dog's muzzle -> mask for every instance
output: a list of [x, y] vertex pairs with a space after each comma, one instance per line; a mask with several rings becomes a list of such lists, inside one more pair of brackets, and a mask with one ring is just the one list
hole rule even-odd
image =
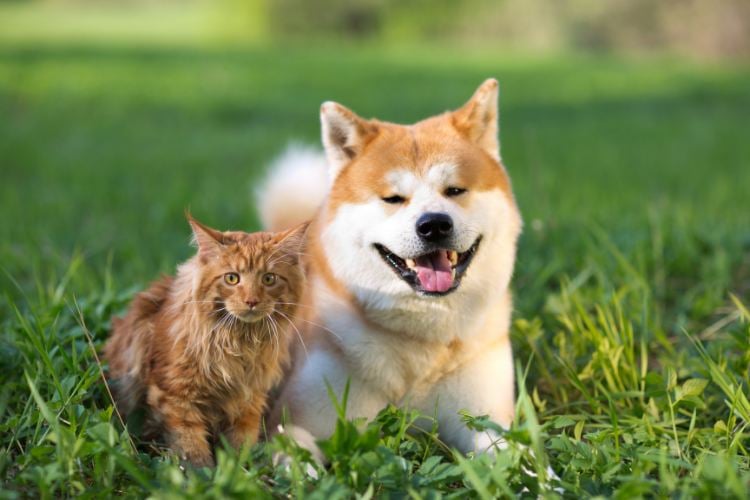
[[415, 258], [405, 259], [397, 255], [381, 244], [376, 243], [374, 246], [386, 263], [393, 269], [395, 273], [418, 293], [428, 296], [444, 296], [456, 290], [459, 286], [480, 245], [481, 235], [475, 241], [469, 249], [464, 252], [446, 249], [438, 249], [421, 255]]

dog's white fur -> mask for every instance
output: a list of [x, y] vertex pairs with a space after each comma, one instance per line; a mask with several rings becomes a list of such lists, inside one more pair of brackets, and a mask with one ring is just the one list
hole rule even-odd
[[[464, 207], [444, 195], [444, 186], [456, 183], [460, 166], [448, 155], [418, 171], [389, 164], [385, 179], [393, 192], [410, 199], [406, 206], [395, 210], [376, 196], [364, 201], [339, 203], [333, 211], [327, 199], [317, 199], [324, 187], [336, 182], [347, 161], [347, 152], [358, 147], [356, 115], [334, 103], [325, 103], [321, 110], [326, 158], [310, 149], [293, 149], [278, 160], [259, 207], [267, 227], [277, 229], [313, 216], [310, 206], [321, 205], [316, 217], [319, 245], [336, 281], [344, 285], [345, 296], [320, 275], [312, 274], [307, 304], [308, 312], [298, 324], [306, 332], [307, 350], [298, 349], [294, 367], [272, 417], [271, 428], [276, 428], [283, 407], [287, 407], [293, 426], [288, 431], [306, 447], [313, 448], [314, 438], [324, 438], [332, 433], [337, 417], [328, 395], [327, 383], [340, 398], [349, 380], [347, 416], [372, 418], [388, 403], [410, 406], [428, 415], [437, 415], [440, 437], [463, 452], [488, 450], [495, 437], [466, 428], [457, 411], [464, 409], [475, 415], [486, 415], [504, 425], [509, 425], [514, 413], [514, 384], [512, 351], [508, 335], [512, 306], [509, 285], [514, 264], [516, 242], [522, 223], [512, 195], [498, 188], [476, 192]], [[467, 250], [481, 234], [481, 245], [458, 290], [444, 297], [427, 297], [418, 294], [394, 273], [373, 248], [373, 242], [382, 244], [403, 258], [414, 258], [425, 251], [414, 229], [417, 218], [425, 212], [443, 212], [453, 217], [455, 232], [451, 246], [460, 252]], [[488, 131], [471, 129], [471, 139], [490, 156], [500, 169], [496, 119], [497, 83], [485, 83], [469, 103]], [[321, 182], [322, 163], [329, 164], [329, 180]]]

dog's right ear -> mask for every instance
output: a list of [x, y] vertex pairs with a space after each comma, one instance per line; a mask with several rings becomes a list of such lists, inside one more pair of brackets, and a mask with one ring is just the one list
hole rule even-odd
[[498, 81], [491, 77], [481, 84], [472, 97], [463, 107], [453, 112], [452, 117], [454, 126], [472, 142], [478, 145], [496, 160], [500, 161], [498, 133]]
[[343, 168], [357, 157], [377, 133], [377, 125], [360, 117], [347, 108], [335, 102], [327, 101], [321, 105], [321, 117], [322, 139], [330, 169], [330, 179], [335, 179]]

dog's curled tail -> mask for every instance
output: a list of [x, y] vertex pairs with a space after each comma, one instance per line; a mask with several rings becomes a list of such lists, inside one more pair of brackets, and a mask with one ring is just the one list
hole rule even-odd
[[291, 144], [271, 163], [267, 177], [256, 192], [258, 212], [264, 229], [271, 231], [278, 231], [293, 227], [312, 218], [321, 204], [329, 189], [328, 169], [325, 157], [319, 149], [309, 146]]

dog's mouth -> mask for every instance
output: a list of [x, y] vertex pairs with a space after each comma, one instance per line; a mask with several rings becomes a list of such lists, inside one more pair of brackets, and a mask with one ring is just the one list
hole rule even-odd
[[376, 243], [374, 246], [386, 263], [393, 269], [396, 274], [420, 294], [431, 296], [441, 296], [449, 294], [458, 288], [465, 273], [472, 261], [481, 241], [481, 235], [466, 252], [457, 252], [453, 250], [439, 249], [422, 255], [413, 259], [405, 259], [400, 257], [381, 244]]

